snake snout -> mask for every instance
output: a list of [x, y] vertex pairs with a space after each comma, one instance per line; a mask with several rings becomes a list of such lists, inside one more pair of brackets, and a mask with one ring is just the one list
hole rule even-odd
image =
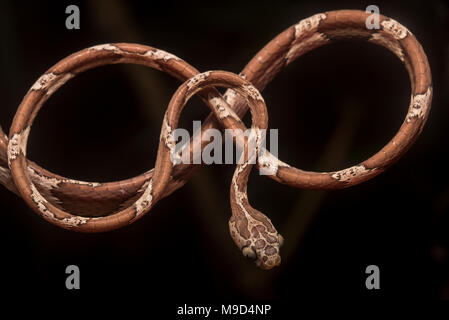
[[284, 243], [284, 239], [282, 235], [278, 234], [279, 248], [280, 248], [282, 247]]
[[276, 255], [271, 256], [266, 259], [259, 259], [256, 261], [256, 265], [260, 268], [264, 270], [269, 270], [275, 267], [280, 265], [281, 261], [281, 258], [279, 254], [274, 254]]
[[252, 261], [256, 260], [257, 256], [257, 252], [256, 254], [255, 250], [248, 246], [246, 246], [242, 248], [242, 254], [248, 259]]
[[279, 254], [278, 253], [271, 256], [267, 256], [261, 252], [259, 253], [254, 249], [249, 246], [246, 246], [242, 248], [242, 253], [245, 257], [251, 261], [254, 261], [258, 267], [264, 270], [268, 270], [280, 265], [281, 259]]

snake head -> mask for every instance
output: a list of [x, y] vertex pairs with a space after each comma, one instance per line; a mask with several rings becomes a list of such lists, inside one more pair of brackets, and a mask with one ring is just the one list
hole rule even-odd
[[264, 270], [269, 270], [276, 266], [280, 265], [281, 260], [280, 253], [279, 254], [281, 245], [282, 247], [283, 237], [278, 233], [278, 240], [274, 243], [269, 243], [264, 239], [258, 239], [253, 242], [249, 245], [245, 246], [241, 248], [242, 254], [247, 258], [254, 262], [260, 268]]
[[241, 221], [231, 218], [229, 225], [232, 238], [241, 251], [244, 256], [255, 263], [260, 268], [266, 270], [272, 269], [274, 267], [280, 265], [281, 260], [280, 253], [280, 247], [282, 246], [284, 239], [276, 230], [269, 219], [265, 217], [264, 221], [249, 219], [253, 221]]

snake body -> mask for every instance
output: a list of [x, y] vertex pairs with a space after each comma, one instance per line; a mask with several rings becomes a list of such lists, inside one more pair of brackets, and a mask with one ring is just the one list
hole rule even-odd
[[[211, 128], [246, 129], [241, 119], [250, 107], [252, 118], [251, 132], [255, 133], [256, 146], [260, 143], [257, 132], [267, 127], [268, 115], [265, 104], [260, 92], [283, 68], [305, 53], [331, 42], [343, 39], [359, 39], [375, 43], [388, 49], [398, 57], [407, 69], [411, 84], [411, 99], [405, 119], [396, 135], [378, 152], [360, 164], [336, 172], [316, 172], [304, 171], [290, 166], [268, 153], [256, 160], [259, 169], [276, 168], [269, 177], [281, 183], [298, 188], [321, 189], [340, 189], [355, 185], [370, 179], [383, 172], [406, 152], [420, 134], [429, 114], [432, 97], [432, 80], [427, 58], [421, 46], [412, 33], [394, 19], [379, 15], [380, 29], [367, 29], [365, 23], [370, 14], [355, 10], [340, 10], [317, 14], [301, 21], [282, 32], [257, 53], [238, 76], [222, 71], [200, 72], [181, 59], [167, 52], [147, 46], [123, 43], [100, 45], [77, 52], [59, 62], [38, 79], [25, 96], [14, 118], [8, 137], [0, 129], [0, 181], [5, 187], [19, 195], [39, 214], [51, 223], [67, 229], [84, 232], [99, 232], [112, 230], [136, 221], [152, 208], [156, 202], [170, 194], [185, 184], [200, 165], [170, 162], [174, 146], [173, 130], [177, 127], [177, 122], [186, 101], [197, 92], [212, 112], [202, 125], [202, 132]], [[155, 168], [137, 177], [116, 182], [98, 183], [78, 181], [53, 174], [26, 159], [26, 145], [31, 126], [39, 110], [48, 98], [65, 83], [82, 72], [104, 64], [131, 63], [143, 65], [165, 72], [184, 82], [172, 97], [164, 118]], [[248, 176], [253, 166], [246, 158], [236, 169], [231, 185], [231, 202], [232, 214], [229, 225], [231, 236], [244, 255], [254, 260], [260, 268], [269, 269], [280, 263], [279, 251], [283, 240], [270, 221], [264, 214], [250, 206], [246, 192]], [[198, 134], [188, 146], [192, 158], [195, 145], [206, 146]], [[227, 87], [227, 91], [222, 97], [215, 86]]]

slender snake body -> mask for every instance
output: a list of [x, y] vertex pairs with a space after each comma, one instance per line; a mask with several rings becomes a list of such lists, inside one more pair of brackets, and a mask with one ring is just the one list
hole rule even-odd
[[[353, 10], [341, 10], [318, 14], [303, 20], [287, 29], [271, 41], [252, 59], [238, 76], [225, 71], [212, 71], [201, 73], [181, 59], [164, 51], [143, 45], [122, 43], [101, 45], [82, 50], [60, 61], [46, 72], [32, 87], [24, 97], [14, 118], [8, 137], [0, 130], [0, 182], [10, 190], [21, 196], [37, 213], [50, 222], [63, 228], [84, 232], [102, 232], [119, 228], [137, 220], [150, 210], [157, 201], [169, 195], [187, 182], [200, 165], [171, 162], [170, 158], [175, 142], [173, 133], [184, 105], [197, 92], [212, 112], [202, 125], [202, 131], [212, 128], [246, 129], [241, 119], [250, 107], [252, 118], [252, 130], [258, 149], [261, 142], [259, 132], [268, 126], [268, 115], [264, 100], [259, 92], [286, 66], [303, 54], [328, 43], [342, 39], [362, 39], [385, 47], [394, 53], [404, 64], [409, 74], [412, 94], [405, 120], [397, 133], [380, 151], [361, 163], [336, 172], [309, 172], [291, 167], [269, 154], [257, 158], [257, 165], [259, 169], [276, 167], [274, 173], [268, 176], [276, 181], [297, 188], [320, 189], [340, 189], [355, 185], [370, 179], [384, 171], [404, 154], [420, 134], [429, 114], [432, 97], [432, 82], [427, 58], [421, 46], [411, 32], [395, 20], [380, 15], [380, 28], [368, 30], [365, 25], [369, 13]], [[118, 182], [98, 183], [78, 181], [55, 175], [26, 159], [26, 145], [31, 126], [38, 112], [48, 98], [66, 82], [85, 71], [105, 64], [130, 63], [144, 65], [167, 73], [184, 82], [174, 94], [166, 111], [163, 123], [155, 168], [139, 176]], [[281, 263], [279, 253], [283, 240], [269, 219], [264, 214], [250, 206], [246, 192], [248, 176], [253, 165], [246, 159], [236, 167], [230, 189], [232, 214], [229, 224], [231, 236], [244, 255], [253, 260], [263, 269], [269, 269]], [[192, 155], [194, 143], [205, 146], [198, 135], [188, 146]], [[228, 88], [223, 97], [214, 87]]]

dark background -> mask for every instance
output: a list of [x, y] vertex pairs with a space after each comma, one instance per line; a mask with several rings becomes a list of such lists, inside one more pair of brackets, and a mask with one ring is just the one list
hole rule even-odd
[[[0, 123], [7, 132], [20, 101], [35, 80], [56, 62], [74, 52], [93, 45], [111, 42], [137, 42], [165, 50], [182, 58], [201, 71], [220, 69], [238, 73], [257, 51], [284, 29], [315, 13], [340, 9], [364, 9], [371, 4], [378, 5], [382, 14], [392, 17], [410, 29], [421, 43], [428, 57], [434, 81], [434, 98], [431, 113], [422, 135], [407, 154], [385, 173], [368, 182], [345, 190], [328, 192], [293, 189], [256, 174], [251, 176], [248, 189], [252, 205], [267, 214], [286, 240], [281, 252], [283, 259], [281, 267], [266, 272], [245, 260], [230, 238], [227, 223], [230, 215], [229, 188], [234, 166], [218, 165], [202, 167], [187, 185], [162, 201], [143, 219], [123, 229], [103, 234], [79, 234], [60, 229], [41, 219], [19, 198], [5, 189], [0, 190], [2, 291], [12, 293], [67, 297], [112, 297], [110, 301], [123, 297], [143, 297], [152, 310], [165, 309], [167, 317], [174, 314], [176, 305], [262, 301], [275, 304], [280, 309], [296, 308], [306, 299], [449, 299], [449, 174], [447, 169], [449, 81], [449, 6], [443, 1], [402, 2], [330, 1], [223, 2], [187, 3], [113, 0], [109, 1], [78, 1], [53, 3], [9, 1], [0, 1]], [[395, 134], [406, 114], [410, 97], [408, 75], [398, 59], [386, 49], [364, 42], [341, 42], [322, 47], [301, 57], [276, 77], [263, 93], [269, 112], [269, 127], [279, 129], [279, 153], [282, 160], [302, 169], [321, 171], [338, 170], [358, 163], [376, 152]], [[89, 71], [70, 81], [51, 98], [36, 119], [28, 144], [29, 158], [55, 173], [71, 178], [92, 181], [113, 181], [137, 175], [153, 167], [162, 118], [169, 99], [180, 83], [167, 75], [141, 66], [115, 65]], [[182, 114], [183, 128], [192, 129], [192, 120], [203, 120], [209, 111], [198, 99], [193, 99]], [[68, 291], [65, 287], [65, 267], [70, 264], [79, 265], [81, 272], [81, 291]], [[67, 30], [65, 9], [68, 4], [77, 4], [81, 11], [81, 30]], [[365, 268], [371, 264], [379, 265], [381, 289], [369, 291], [365, 287]]]

